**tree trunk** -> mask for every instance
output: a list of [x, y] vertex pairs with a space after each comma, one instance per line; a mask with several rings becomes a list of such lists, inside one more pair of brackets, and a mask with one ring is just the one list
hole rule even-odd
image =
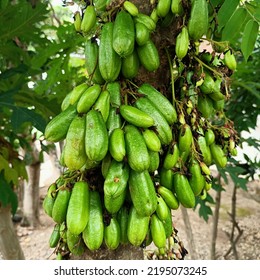
[[3, 259], [10, 260], [24, 260], [25, 258], [15, 231], [12, 221], [11, 216], [11, 212], [10, 207], [0, 207], [0, 252], [3, 258]]
[[32, 142], [32, 149], [31, 153], [32, 157], [32, 162], [28, 167], [27, 165], [28, 181], [29, 182], [25, 182], [24, 186], [23, 209], [23, 219], [21, 225], [24, 226], [29, 226], [36, 227], [39, 222], [39, 189], [40, 173], [40, 169], [41, 163], [39, 160], [39, 152], [36, 146], [36, 142]]

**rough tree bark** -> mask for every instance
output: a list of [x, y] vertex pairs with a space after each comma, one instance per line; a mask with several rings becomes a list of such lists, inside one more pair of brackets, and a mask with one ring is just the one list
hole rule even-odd
[[25, 258], [22, 250], [16, 233], [13, 224], [11, 217], [11, 212], [10, 207], [1, 207], [0, 205], [0, 252], [3, 258], [3, 259], [10, 260], [24, 260]]

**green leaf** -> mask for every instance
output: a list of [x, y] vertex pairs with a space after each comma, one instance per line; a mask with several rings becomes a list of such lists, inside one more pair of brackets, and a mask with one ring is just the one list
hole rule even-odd
[[222, 34], [222, 41], [232, 41], [233, 38], [237, 36], [238, 32], [239, 34], [241, 30], [244, 26], [244, 22], [247, 17], [247, 13], [246, 9], [239, 7], [241, 8], [236, 9], [236, 10], [231, 17], [223, 29]]
[[248, 58], [251, 54], [253, 52], [257, 37], [259, 28], [259, 24], [257, 22], [252, 19], [248, 21], [245, 27], [242, 38], [241, 49], [244, 57], [247, 62]]
[[33, 110], [30, 110], [26, 108], [19, 107], [15, 107], [13, 110], [13, 113], [11, 119], [12, 125], [14, 130], [18, 132], [21, 126], [25, 123], [30, 123], [36, 128], [42, 132], [44, 132], [46, 125], [46, 120], [44, 120], [42, 116], [38, 114]]
[[207, 222], [209, 218], [213, 213], [211, 207], [207, 204], [212, 202], [209, 201], [213, 201], [212, 197], [208, 194], [207, 193], [207, 198], [204, 200], [202, 200], [197, 197], [196, 200], [196, 207], [199, 206], [199, 216], [205, 220]]
[[230, 18], [232, 16], [236, 9], [240, 1], [241, 0], [227, 0], [229, 1], [224, 1], [223, 5], [221, 7], [218, 12], [217, 19], [218, 17], [218, 27], [219, 31], [226, 25]]

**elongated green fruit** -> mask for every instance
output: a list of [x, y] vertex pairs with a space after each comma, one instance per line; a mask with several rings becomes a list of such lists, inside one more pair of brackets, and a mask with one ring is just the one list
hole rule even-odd
[[214, 113], [213, 102], [211, 98], [207, 96], [203, 96], [199, 95], [198, 98], [198, 108], [204, 118], [210, 118], [213, 114]]
[[135, 246], [140, 246], [143, 242], [147, 234], [149, 225], [150, 217], [148, 216], [140, 216], [136, 210], [135, 207], [132, 206], [129, 213], [127, 231], [127, 236], [130, 243]]
[[79, 32], [81, 31], [81, 23], [82, 21], [81, 16], [79, 11], [76, 11], [74, 15], [74, 26], [76, 31]]
[[167, 98], [160, 92], [152, 86], [150, 84], [144, 83], [139, 87], [138, 92], [145, 95], [153, 104], [163, 116], [167, 121], [170, 125], [177, 121], [177, 115], [176, 110]]
[[83, 93], [87, 90], [89, 86], [85, 83], [83, 83], [78, 85], [71, 91], [70, 102], [71, 106], [72, 105], [76, 103], [80, 98]]
[[143, 23], [137, 22], [135, 24], [136, 38], [135, 36], [136, 43], [140, 46], [144, 45], [149, 39], [150, 37], [150, 32], [151, 32]]
[[123, 5], [123, 6], [128, 13], [133, 16], [137, 16], [139, 12], [137, 7], [133, 3], [129, 1], [125, 1]]
[[72, 91], [68, 93], [63, 100], [61, 104], [61, 111], [65, 111], [71, 104], [70, 103], [70, 97], [72, 93]]
[[52, 217], [55, 222], [60, 224], [66, 220], [66, 218], [67, 210], [71, 194], [71, 193], [68, 188], [64, 187], [64, 188], [59, 189], [53, 206], [52, 213]]
[[188, 180], [186, 176], [182, 174], [178, 173], [175, 173], [173, 179], [174, 185], [174, 189], [176, 193], [177, 197], [177, 198], [182, 205], [187, 208], [193, 208], [195, 205], [195, 196], [192, 190]]
[[157, 13], [159, 17], [164, 17], [169, 13], [171, 6], [171, 0], [159, 0], [157, 5], [156, 8]]
[[100, 42], [99, 53], [99, 59], [98, 61], [101, 74], [104, 80], [108, 82], [111, 82], [116, 80], [120, 72], [121, 68], [121, 60], [120, 56], [116, 53], [113, 47], [113, 32], [114, 24], [113, 22], [109, 22], [105, 24], [104, 24], [102, 29], [101, 32]]
[[175, 14], [182, 15], [183, 11], [182, 2], [181, 4], [182, 0], [172, 0], [171, 5], [171, 10], [173, 14]]
[[144, 216], [149, 216], [153, 213], [154, 213], [157, 207], [157, 198], [153, 182], [147, 170], [146, 170], [142, 172], [137, 172], [133, 170], [130, 170], [129, 183], [129, 188], [132, 201], [135, 208], [139, 215]]
[[92, 5], [88, 5], [84, 13], [83, 18], [81, 24], [81, 31], [85, 33], [87, 33], [95, 26], [96, 22], [96, 16], [95, 7]]
[[55, 224], [55, 225], [52, 232], [50, 237], [49, 240], [49, 247], [51, 248], [55, 248], [57, 246], [60, 239], [60, 224]]
[[178, 161], [179, 157], [179, 149], [177, 143], [176, 143], [171, 147], [170, 147], [166, 155], [163, 163], [163, 167], [166, 169], [171, 169], [175, 166]]
[[206, 0], [193, 0], [192, 3], [191, 13], [190, 18], [188, 24], [188, 29], [190, 37], [194, 40], [199, 40], [201, 37], [207, 33], [208, 25], [208, 4]]
[[67, 134], [66, 140], [66, 144], [64, 147], [64, 162], [67, 167], [71, 170], [77, 170], [81, 168], [85, 163], [87, 159], [86, 153], [85, 150], [85, 117], [80, 116], [76, 116], [71, 123]]
[[132, 124], [139, 127], [147, 128], [154, 125], [154, 121], [152, 117], [148, 114], [140, 110], [139, 109], [129, 105], [121, 105], [120, 108], [120, 113], [125, 120], [131, 124]]
[[85, 147], [86, 153], [89, 159], [93, 161], [101, 161], [105, 156], [108, 150], [108, 136], [105, 123], [102, 116], [100, 112], [95, 110], [90, 110], [86, 115], [86, 120], [85, 141]]
[[160, 140], [157, 135], [154, 131], [149, 129], [146, 129], [142, 131], [143, 136], [148, 149], [151, 151], [158, 152], [161, 150], [161, 144]]
[[173, 232], [173, 226], [172, 217], [171, 210], [168, 206], [167, 211], [168, 209], [168, 214], [163, 224], [164, 226], [166, 238], [167, 238], [171, 236]]
[[131, 125], [127, 125], [126, 127], [125, 125], [125, 133], [126, 153], [127, 157], [129, 166], [134, 170], [140, 172], [148, 169], [150, 164], [150, 160], [148, 151], [143, 137], [140, 131], [135, 126]]
[[149, 173], [154, 173], [159, 167], [160, 161], [160, 157], [159, 152], [155, 152], [155, 151], [148, 150], [150, 159], [150, 164], [148, 169]]
[[87, 89], [82, 95], [77, 104], [77, 109], [78, 113], [87, 113], [94, 104], [98, 98], [101, 92], [101, 88], [100, 85], [96, 84]]
[[68, 230], [73, 234], [77, 235], [83, 232], [88, 222], [89, 218], [89, 187], [87, 183], [83, 181], [79, 181], [74, 184], [68, 206], [66, 218], [66, 222]]
[[129, 215], [128, 210], [126, 206], [122, 206], [119, 210], [117, 214], [117, 219], [119, 223], [120, 227], [120, 242], [121, 244], [125, 244], [129, 243], [127, 234], [128, 224], [128, 219]]
[[57, 142], [61, 140], [65, 139], [67, 132], [69, 128], [70, 124], [76, 115], [77, 114], [75, 105], [71, 105], [73, 106], [70, 106], [52, 119], [46, 126], [44, 135], [46, 140], [52, 142]]
[[156, 27], [156, 24], [151, 17], [145, 14], [141, 13], [139, 13], [134, 19], [136, 23], [141, 23], [145, 25], [150, 31], [154, 31]]
[[121, 103], [121, 94], [120, 89], [121, 91], [120, 83], [116, 81], [117, 82], [112, 82], [108, 83], [106, 89], [109, 91], [110, 95], [111, 106], [116, 108], [120, 107]]
[[101, 114], [104, 120], [104, 122], [106, 122], [108, 118], [110, 109], [110, 95], [108, 91], [107, 90], [103, 90], [105, 91], [102, 91], [97, 100], [93, 106], [93, 110], [94, 109], [101, 112]]
[[198, 196], [202, 191], [205, 185], [205, 180], [203, 174], [202, 176], [200, 165], [197, 160], [192, 160], [192, 161], [189, 167], [189, 172], [191, 175], [189, 182], [191, 188], [195, 196]]
[[110, 136], [114, 129], [117, 129], [122, 127], [122, 119], [118, 109], [111, 106], [110, 105], [110, 109], [108, 117], [106, 124], [107, 129], [108, 131], [108, 133]]
[[204, 73], [205, 75], [204, 80], [201, 86], [200, 85], [200, 89], [203, 93], [208, 94], [212, 93], [215, 89], [215, 82], [213, 78], [209, 73], [210, 72], [205, 71]]
[[104, 84], [104, 80], [100, 72], [99, 66], [98, 63], [99, 47], [97, 42], [96, 39], [90, 39], [85, 42], [85, 63], [88, 75], [93, 82], [97, 84]]
[[74, 234], [67, 230], [67, 244], [68, 248], [73, 255], [79, 256], [83, 254], [85, 249], [85, 246], [81, 235]]
[[138, 54], [137, 53], [135, 49], [132, 53], [122, 59], [122, 62], [121, 71], [123, 75], [126, 79], [131, 79], [135, 77], [138, 73], [140, 63], [139, 62]]
[[151, 233], [153, 241], [156, 247], [160, 248], [164, 248], [166, 243], [166, 236], [164, 227], [163, 223], [158, 217], [156, 214], [153, 214], [151, 218], [151, 226], [150, 224], [151, 229]]
[[232, 54], [230, 50], [228, 50], [224, 55], [224, 62], [225, 64], [230, 70], [235, 71], [237, 67], [237, 64], [236, 59], [233, 53]]
[[210, 149], [211, 151], [212, 157], [214, 161], [219, 167], [224, 168], [226, 166], [227, 162], [227, 158], [223, 150], [220, 145], [214, 143], [210, 145]]
[[117, 129], [114, 129], [110, 136], [109, 141], [109, 151], [111, 155], [115, 160], [119, 162], [123, 161], [124, 158], [126, 154], [125, 141], [124, 135], [124, 131], [120, 128], [115, 128]]
[[121, 11], [117, 13], [114, 24], [113, 33], [113, 47], [117, 54], [121, 56], [121, 57], [125, 57], [129, 55], [133, 52], [134, 48], [135, 38], [135, 31], [134, 22], [131, 15], [127, 12], [123, 10], [121, 10]]
[[159, 67], [160, 65], [160, 60], [159, 56], [158, 51], [155, 45], [151, 39], [149, 39], [144, 45], [140, 46], [140, 44], [137, 48], [137, 51], [139, 59], [141, 63], [146, 70], [150, 72], [156, 71]]
[[154, 120], [157, 133], [160, 140], [162, 144], [169, 144], [172, 140], [173, 137], [171, 129], [169, 125], [164, 117], [147, 97], [141, 97], [135, 102], [135, 106], [139, 109], [145, 112], [151, 116]]
[[173, 174], [174, 174], [172, 170], [170, 169], [161, 168], [159, 172], [160, 180], [160, 185], [164, 186], [165, 187], [170, 190], [174, 189], [173, 188]]
[[157, 196], [157, 204], [156, 213], [158, 217], [161, 221], [165, 221], [168, 215], [168, 207], [165, 201], [162, 196], [158, 195]]
[[208, 146], [209, 146], [213, 143], [215, 142], [215, 135], [212, 129], [207, 129], [205, 132], [205, 139]]
[[188, 124], [184, 124], [181, 128], [180, 130], [178, 142], [179, 149], [180, 153], [182, 153], [188, 150], [189, 151], [190, 151], [193, 140], [192, 132], [190, 126]]
[[101, 167], [101, 171], [104, 178], [106, 178], [108, 171], [112, 161], [112, 158], [110, 154], [111, 153], [107, 153], [103, 160], [102, 159]]
[[56, 196], [56, 189], [57, 187], [55, 183], [54, 183], [50, 185], [48, 189], [47, 194], [44, 199], [43, 202], [43, 209], [46, 214], [51, 217], [52, 217], [52, 211]]
[[100, 12], [104, 12], [106, 9], [107, 5], [109, 5], [111, 1], [112, 0], [93, 0], [93, 3], [97, 12], [99, 13]]
[[96, 191], [91, 191], [90, 194], [90, 205], [89, 220], [82, 234], [83, 240], [86, 245], [91, 251], [98, 250], [102, 244], [104, 235], [104, 228], [103, 215], [101, 201], [99, 193]]
[[197, 140], [199, 148], [200, 149], [203, 160], [207, 165], [210, 165], [212, 161], [212, 158], [210, 149], [208, 145], [207, 146], [206, 138], [203, 136], [199, 136]]
[[188, 31], [186, 26], [184, 26], [181, 31], [178, 35], [176, 39], [176, 43], [175, 50], [176, 54], [179, 59], [183, 59], [187, 54], [189, 46], [189, 36]]
[[126, 193], [126, 189], [129, 176], [129, 168], [127, 164], [113, 160], [109, 168], [104, 184], [104, 196], [105, 206], [107, 210], [111, 213], [116, 213], [120, 209], [123, 204]]
[[112, 217], [108, 226], [105, 226], [104, 235], [104, 240], [106, 245], [110, 250], [114, 250], [119, 246], [120, 242], [120, 226], [118, 222], [115, 217]]
[[158, 192], [162, 197], [168, 206], [170, 208], [174, 210], [178, 209], [179, 207], [179, 202], [176, 197], [171, 190], [163, 186], [160, 186], [157, 190]]

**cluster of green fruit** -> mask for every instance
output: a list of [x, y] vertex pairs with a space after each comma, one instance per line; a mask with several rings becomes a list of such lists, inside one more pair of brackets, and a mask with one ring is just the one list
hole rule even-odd
[[[178, 209], [179, 204], [187, 208], [195, 208], [196, 198], [205, 199], [211, 186], [211, 172], [208, 166], [215, 164], [223, 168], [230, 154], [235, 155], [236, 134], [230, 121], [226, 119], [223, 109], [228, 95], [228, 87], [223, 73], [219, 72], [220, 64], [234, 71], [235, 63], [233, 55], [227, 50], [224, 61], [206, 52], [198, 53], [198, 40], [207, 32], [208, 20], [208, 3], [204, 0], [196, 0], [183, 7], [181, 1], [159, 0], [150, 16], [140, 13], [133, 3], [126, 1], [119, 7], [109, 7], [107, 1], [93, 1], [94, 5], [88, 5], [82, 18], [77, 12], [75, 16], [75, 29], [87, 37], [85, 50], [87, 71], [89, 75], [88, 81], [75, 87], [64, 99], [61, 106], [62, 112], [49, 122], [45, 131], [45, 139], [54, 143], [65, 139], [65, 145], [61, 155], [60, 162], [66, 169], [65, 173], [50, 187], [43, 203], [45, 212], [57, 223], [50, 239], [50, 247], [57, 247], [59, 255], [64, 248], [75, 255], [83, 253], [85, 246], [90, 250], [97, 250], [104, 244], [113, 251], [121, 244], [131, 244], [135, 246], [147, 246], [152, 242], [158, 247], [160, 255], [168, 258], [172, 250], [171, 246], [166, 247], [167, 239], [172, 238], [174, 231], [171, 211]], [[141, 66], [150, 73], [156, 71], [160, 65], [159, 53], [151, 37], [157, 26], [169, 14], [173, 17], [183, 17], [188, 21], [187, 26], [183, 25], [173, 45], [175, 51], [171, 55], [168, 51], [171, 79], [168, 92], [162, 93], [149, 83], [133, 84]]]

